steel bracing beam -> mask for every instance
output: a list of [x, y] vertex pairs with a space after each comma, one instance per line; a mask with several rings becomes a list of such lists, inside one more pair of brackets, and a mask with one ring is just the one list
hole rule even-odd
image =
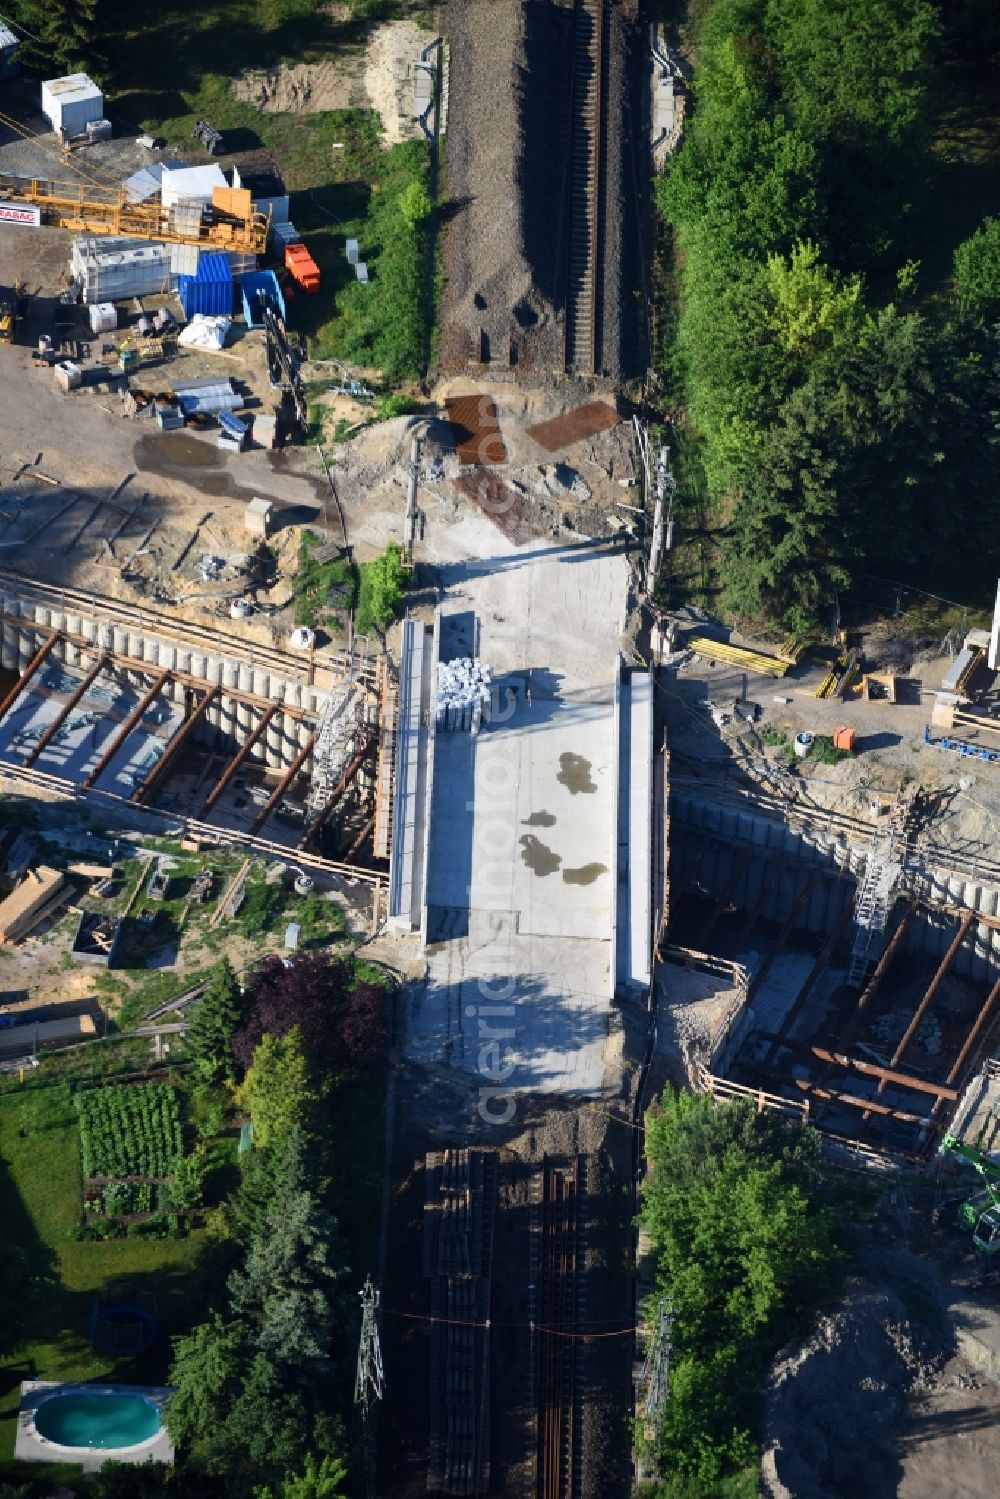
[[377, 815], [373, 813], [352, 843], [344, 856], [344, 862], [349, 863], [361, 847], [367, 837], [373, 832]]
[[[155, 664], [117, 652], [112, 649], [107, 651], [108, 661], [120, 669], [149, 678], [158, 670]], [[226, 687], [224, 691], [227, 698], [264, 710], [272, 705], [272, 700], [234, 687]], [[170, 675], [179, 683], [204, 691], [214, 684], [205, 678], [174, 668]], [[318, 718], [316, 711], [282, 704], [282, 712], [292, 718], [312, 722]], [[84, 636], [65, 631], [58, 631], [58, 636], [86, 651], [94, 651], [95, 643]], [[0, 610], [0, 616], [8, 622], [39, 633], [45, 628], [32, 621], [17, 616], [5, 615]]]
[[130, 799], [132, 803], [141, 804], [150, 796], [162, 779], [164, 779], [177, 754], [211, 705], [222, 694], [222, 688], [216, 684], [207, 691], [197, 705], [168, 743], [164, 753], [152, 768]]
[[[948, 1085], [957, 1084], [969, 1059], [978, 1043], [983, 1039], [996, 1015], [1000, 993], [1000, 978], [998, 978], [991, 989], [973, 1024], [959, 1053], [947, 1076]], [[932, 1114], [936, 1114], [943, 1100], [939, 1100], [932, 1109]]]
[[811, 897], [820, 876], [820, 870], [814, 869], [806, 883], [804, 889], [794, 903], [777, 935], [752, 978], [748, 987], [748, 998], [752, 998], [769, 973], [771, 968], [783, 949], [800, 913]]
[[[4, 717], [18, 697], [42, 665], [56, 644], [62, 637], [62, 631], [52, 631], [30, 661], [21, 676], [0, 702], [0, 720]], [[37, 630], [43, 627], [34, 626]]]
[[298, 846], [303, 850], [322, 828], [331, 813], [350, 783], [357, 774], [374, 745], [375, 735], [366, 731], [358, 748], [323, 807], [306, 830]]
[[958, 1097], [956, 1089], [948, 1082], [941, 1084], [917, 1077], [817, 1044], [810, 1044], [793, 1041], [769, 1032], [759, 1032], [762, 1039], [775, 1043], [775, 1051], [785, 1049], [797, 1055], [816, 1058], [826, 1063], [828, 1071], [835, 1067], [873, 1077], [898, 1086], [953, 1101]]
[[86, 692], [107, 664], [107, 654], [101, 652], [95, 662], [45, 731], [24, 761], [25, 767], [31, 767], [37, 761], [63, 725]]
[[155, 698], [173, 675], [167, 669], [160, 673], [144, 695], [126, 717], [118, 731], [113, 736], [107, 748], [101, 754], [94, 768], [82, 782], [82, 790], [90, 789], [106, 768], [144, 715]]
[[802, 1079], [794, 1079], [795, 1086], [808, 1096], [818, 1098], [823, 1101], [824, 1108], [831, 1102], [843, 1104], [850, 1107], [892, 1118], [901, 1122], [923, 1126], [927, 1124], [927, 1118], [892, 1108], [884, 1104], [879, 1104], [868, 1099], [811, 1083]]
[[316, 737], [315, 733], [311, 733], [306, 742], [300, 749], [294, 759], [251, 826], [251, 835], [256, 834], [264, 824], [288, 789], [306, 761], [313, 748]]
[[[927, 1013], [944, 979], [948, 973], [975, 918], [976, 913], [968, 909], [961, 919], [958, 928], [931, 981], [893, 1053], [890, 1064], [894, 1068], [898, 1065]], [[877, 1097], [882, 1095], [885, 1084], [882, 1080], [877, 1090]]]
[[206, 800], [198, 814], [198, 820], [204, 820], [211, 811], [268, 727], [272, 719], [278, 711], [278, 704], [272, 704], [265, 712], [236, 754], [230, 760], [225, 770]]
[[969, 929], [975, 919], [975, 912], [970, 910], [963, 916], [958, 929], [913, 1016], [894, 1052], [890, 1063], [894, 1067], [899, 1063], [935, 997], [940, 986], [950, 969]]
[[859, 1028], [865, 1011], [877, 992], [902, 942], [911, 921], [919, 907], [919, 901], [915, 899], [909, 904], [881, 955], [871, 976], [859, 996], [857, 1002], [840, 1038], [842, 1045], [851, 1041]]
[[[852, 917], [857, 894], [854, 901], [849, 902], [831, 931], [816, 958], [813, 967], [798, 992], [777, 1033], [777, 1038], [783, 1040], [788, 1034], [811, 994], [821, 975], [828, 966], [833, 953]], [[764, 1059], [764, 1066], [770, 1065], [776, 1045], [772, 1042]]]
[[696, 940], [695, 945], [705, 951], [708, 940], [728, 906], [729, 899], [748, 865], [754, 851], [751, 848], [735, 859], [730, 877], [721, 893], [716, 899], [713, 908]]

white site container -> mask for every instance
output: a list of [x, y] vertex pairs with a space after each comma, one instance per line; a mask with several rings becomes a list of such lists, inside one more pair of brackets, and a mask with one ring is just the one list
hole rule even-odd
[[117, 310], [113, 303], [108, 302], [92, 303], [89, 308], [89, 318], [91, 331], [95, 336], [117, 329], [118, 321]]
[[104, 104], [102, 92], [86, 74], [81, 73], [41, 82], [41, 110], [55, 131], [64, 131], [70, 136], [84, 134], [88, 122], [100, 120], [104, 117]]
[[71, 275], [80, 281], [83, 300], [88, 304], [116, 301], [136, 296], [166, 294], [177, 289], [177, 274], [171, 269], [170, 246], [124, 238], [108, 237], [78, 238], [73, 243], [71, 258]]
[[211, 203], [215, 187], [227, 188], [228, 184], [221, 168], [216, 164], [192, 167], [173, 168], [170, 163], [163, 163], [161, 198], [165, 207], [173, 207], [183, 202], [199, 202], [202, 206]]

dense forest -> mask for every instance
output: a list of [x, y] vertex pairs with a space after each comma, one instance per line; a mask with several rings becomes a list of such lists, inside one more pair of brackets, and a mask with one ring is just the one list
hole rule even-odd
[[1000, 13], [993, 5], [905, 0], [694, 0], [676, 35], [693, 61], [692, 108], [681, 147], [656, 185], [669, 312], [661, 321], [659, 365], [664, 403], [675, 404], [703, 493], [699, 523], [712, 529], [718, 601], [731, 616], [773, 621], [803, 633], [828, 620], [832, 603], [869, 571], [917, 582], [932, 577], [985, 594], [989, 562], [978, 540], [994, 532], [999, 514], [995, 473], [1000, 401], [1000, 225], [983, 190], [998, 155], [995, 83], [1000, 40]]

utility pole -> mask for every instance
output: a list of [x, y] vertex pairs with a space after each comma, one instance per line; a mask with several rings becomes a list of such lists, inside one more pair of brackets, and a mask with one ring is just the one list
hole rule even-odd
[[369, 1275], [359, 1295], [362, 1307], [362, 1324], [359, 1345], [355, 1390], [355, 1405], [359, 1407], [362, 1420], [367, 1424], [370, 1406], [383, 1398], [384, 1380], [378, 1321], [380, 1302], [380, 1292], [373, 1287]]
[[669, 1297], [659, 1299], [657, 1311], [657, 1324], [648, 1350], [642, 1378], [645, 1389], [644, 1423], [648, 1437], [652, 1437], [661, 1425], [669, 1391], [669, 1374], [672, 1345], [673, 1306]]

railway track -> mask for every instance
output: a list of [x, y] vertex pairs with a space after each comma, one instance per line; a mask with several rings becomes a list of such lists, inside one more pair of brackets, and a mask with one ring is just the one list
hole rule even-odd
[[604, 141], [606, 124], [606, 98], [605, 73], [610, 12], [607, 0], [576, 0], [573, 43], [568, 223], [569, 227], [565, 343], [565, 366], [567, 373], [598, 374], [600, 359], [600, 324], [602, 312], [601, 279]]
[[578, 1499], [582, 1480], [581, 1439], [578, 1393], [579, 1344], [576, 1339], [582, 1284], [580, 1201], [585, 1189], [585, 1164], [580, 1158], [565, 1167], [545, 1163], [542, 1180], [540, 1274], [537, 1404], [538, 1418], [536, 1470], [538, 1499]]

